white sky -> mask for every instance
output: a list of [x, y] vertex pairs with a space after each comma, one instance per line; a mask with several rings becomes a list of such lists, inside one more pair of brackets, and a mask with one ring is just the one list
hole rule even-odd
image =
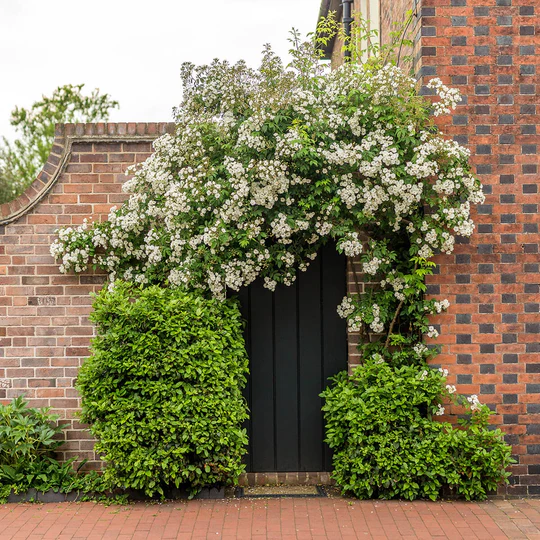
[[110, 121], [172, 121], [172, 107], [179, 103], [181, 92], [179, 72], [182, 62], [207, 63], [216, 57], [233, 62], [242, 58], [254, 67], [258, 66], [263, 45], [269, 42], [282, 58], [286, 58], [288, 47], [288, 32], [293, 26], [305, 34], [314, 30], [321, 0], [91, 0], [0, 0], [0, 134], [12, 138], [14, 132], [9, 123], [10, 112], [15, 105], [28, 107], [44, 94], [48, 95], [59, 85], [85, 83], [85, 89], [98, 88], [120, 102], [120, 109], [112, 112]]

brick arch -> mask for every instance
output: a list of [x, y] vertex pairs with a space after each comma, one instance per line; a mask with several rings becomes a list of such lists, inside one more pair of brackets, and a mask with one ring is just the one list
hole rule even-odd
[[66, 167], [71, 155], [73, 143], [80, 142], [90, 143], [95, 142], [138, 142], [152, 141], [158, 136], [173, 129], [174, 124], [166, 123], [107, 123], [85, 124], [80, 123], [76, 124], [60, 124], [56, 126], [54, 143], [46, 163], [32, 184], [17, 198], [10, 202], [0, 205], [0, 226], [14, 222], [37, 206], [40, 202], [50, 191]]

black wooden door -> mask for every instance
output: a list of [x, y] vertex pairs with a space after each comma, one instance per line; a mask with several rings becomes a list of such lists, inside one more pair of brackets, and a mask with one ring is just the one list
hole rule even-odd
[[347, 368], [346, 324], [337, 315], [336, 308], [345, 294], [346, 259], [336, 252], [334, 245], [323, 248], [306, 272], [299, 272], [296, 282], [290, 288], [280, 284], [273, 293], [263, 287], [259, 280], [239, 293], [243, 314], [247, 322], [245, 331], [246, 345], [250, 361], [250, 376], [245, 394], [252, 414], [247, 426], [249, 437], [249, 453], [246, 460], [247, 470], [255, 472], [318, 471], [331, 470], [330, 450], [324, 443], [324, 425], [319, 394], [326, 387], [328, 377]]

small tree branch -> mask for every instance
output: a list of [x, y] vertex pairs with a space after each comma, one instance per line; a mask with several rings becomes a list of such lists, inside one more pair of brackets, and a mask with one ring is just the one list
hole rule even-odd
[[406, 33], [411, 23], [413, 18], [413, 14], [411, 14], [408, 19], [407, 23], [404, 28], [400, 37], [400, 44], [397, 57], [396, 66], [400, 67], [399, 66], [400, 59], [403, 46], [403, 43], [405, 39]]
[[[385, 344], [385, 347], [388, 347], [390, 341], [390, 337], [392, 333], [393, 329], [404, 303], [404, 300], [401, 300], [397, 308], [392, 321], [390, 325], [387, 337]], [[413, 272], [417, 272], [416, 271], [418, 267], [418, 263], [416, 262], [414, 266]]]
[[388, 347], [393, 329], [404, 303], [404, 300], [401, 300], [397, 308], [392, 321], [390, 325], [387, 337], [385, 344], [385, 348]]

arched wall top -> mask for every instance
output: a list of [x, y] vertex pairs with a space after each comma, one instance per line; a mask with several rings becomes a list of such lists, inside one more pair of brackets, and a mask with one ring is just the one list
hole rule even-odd
[[29, 212], [43, 199], [55, 184], [68, 163], [73, 143], [78, 142], [109, 142], [152, 141], [164, 134], [174, 131], [174, 123], [79, 123], [75, 124], [57, 124], [54, 143], [46, 163], [36, 178], [23, 194], [11, 202], [0, 205], [0, 226], [8, 224], [15, 221]]

